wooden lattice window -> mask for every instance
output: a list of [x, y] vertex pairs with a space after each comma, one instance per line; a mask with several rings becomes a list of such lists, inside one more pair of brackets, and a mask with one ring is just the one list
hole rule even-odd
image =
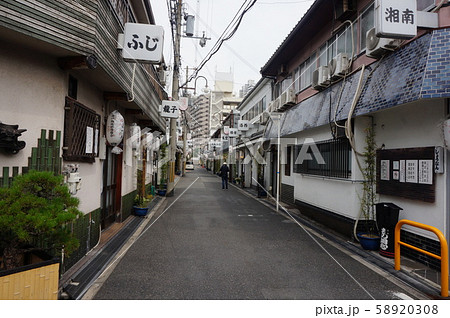
[[64, 138], [63, 151], [63, 159], [70, 161], [94, 162], [97, 155], [98, 157], [98, 151], [100, 124], [101, 117], [94, 111], [83, 105], [70, 97], [66, 97], [65, 106]]

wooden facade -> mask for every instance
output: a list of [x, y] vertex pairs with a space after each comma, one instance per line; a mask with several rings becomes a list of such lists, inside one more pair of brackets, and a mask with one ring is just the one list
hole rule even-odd
[[[143, 112], [153, 123], [154, 127], [165, 131], [165, 124], [159, 113], [159, 106], [162, 99], [167, 99], [167, 95], [160, 85], [155, 66], [136, 64], [135, 82], [133, 92], [131, 86], [133, 75], [133, 63], [128, 63], [122, 60], [121, 53], [117, 48], [118, 35], [123, 32], [124, 22], [150, 23], [151, 18], [146, 21], [141, 21], [133, 15], [132, 5], [134, 1], [90, 0], [68, 0], [64, 1], [54, 0], [5, 0], [0, 3], [0, 31], [2, 27], [43, 42], [49, 47], [54, 49], [54, 53], [60, 58], [75, 56], [95, 57], [103, 79], [105, 74], [109, 78], [108, 85], [99, 86], [106, 91], [118, 91], [134, 95], [134, 107], [140, 108]], [[122, 3], [129, 11], [129, 17], [122, 12], [118, 12], [118, 3]], [[97, 72], [90, 77], [95, 81]]]

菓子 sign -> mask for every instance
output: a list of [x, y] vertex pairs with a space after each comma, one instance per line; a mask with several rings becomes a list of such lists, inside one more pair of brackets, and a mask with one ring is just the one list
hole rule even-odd
[[173, 101], [163, 100], [162, 103], [160, 110], [161, 111], [161, 115], [162, 117], [171, 118], [178, 118], [179, 116], [179, 109], [180, 105], [178, 101]]
[[375, 8], [376, 26], [376, 34], [378, 37], [395, 38], [406, 39], [415, 37], [417, 34], [417, 7], [416, 0], [377, 0]]
[[164, 31], [163, 27], [154, 25], [133, 23], [126, 23], [124, 29], [124, 39], [122, 52], [122, 56], [125, 61], [132, 62], [160, 63], [162, 58], [164, 35]]

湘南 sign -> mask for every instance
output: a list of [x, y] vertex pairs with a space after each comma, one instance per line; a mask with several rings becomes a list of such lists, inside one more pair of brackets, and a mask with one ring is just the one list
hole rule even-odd
[[164, 31], [163, 27], [154, 25], [133, 23], [126, 23], [124, 30], [124, 39], [122, 52], [122, 56], [125, 61], [134, 62], [160, 63], [162, 57], [164, 37]]
[[179, 116], [179, 108], [180, 106], [178, 101], [171, 101], [164, 100], [162, 103], [160, 110], [161, 111], [161, 115], [162, 117], [173, 118], [178, 118]]
[[417, 7], [416, 0], [404, 0], [400, 1], [396, 0], [377, 0], [375, 8], [376, 24], [376, 33], [378, 37], [397, 38], [414, 38], [417, 34]]

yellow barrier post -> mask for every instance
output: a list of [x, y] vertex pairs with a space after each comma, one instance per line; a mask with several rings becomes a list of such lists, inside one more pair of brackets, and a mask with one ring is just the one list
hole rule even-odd
[[[449, 274], [448, 251], [448, 245], [446, 240], [444, 236], [440, 230], [432, 226], [427, 225], [417, 222], [403, 219], [398, 222], [395, 228], [395, 234], [394, 241], [395, 239], [394, 252], [395, 270], [400, 270], [400, 245], [407, 247], [432, 257], [441, 260], [441, 296], [445, 297], [449, 296], [448, 290], [449, 286]], [[400, 238], [401, 227], [405, 224], [426, 230], [434, 233], [438, 238], [440, 242], [441, 252], [440, 256], [424, 250], [414, 246], [401, 241]]]

